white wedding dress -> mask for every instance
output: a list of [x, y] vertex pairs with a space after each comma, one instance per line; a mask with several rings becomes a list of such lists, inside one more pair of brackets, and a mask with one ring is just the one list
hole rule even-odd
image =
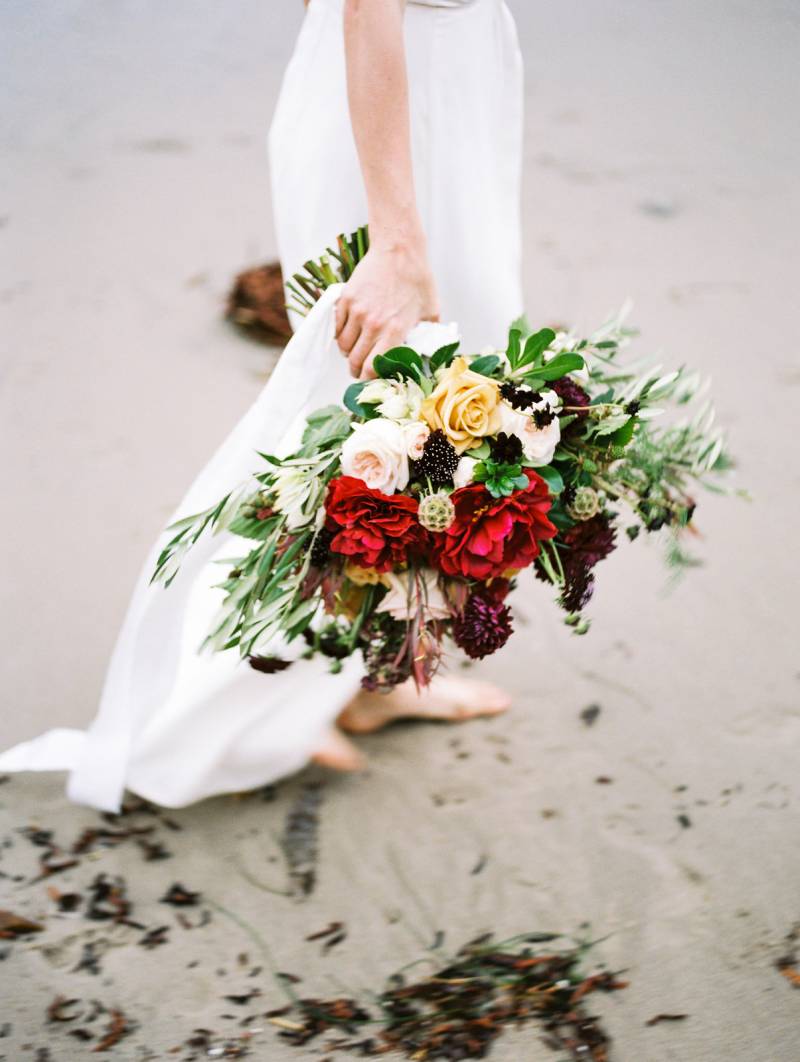
[[[237, 555], [238, 543], [231, 535], [206, 536], [190, 551], [170, 588], [149, 584], [165, 535], [161, 535], [145, 560], [109, 664], [98, 713], [87, 730], [56, 728], [0, 753], [0, 771], [68, 770], [66, 794], [72, 802], [118, 812], [126, 789], [166, 807], [183, 806], [215, 794], [257, 787], [303, 768], [339, 712], [358, 690], [363, 666], [359, 655], [350, 659], [340, 674], [330, 674], [327, 659], [298, 660], [287, 670], [270, 676], [253, 671], [235, 650], [199, 655], [198, 647], [219, 604], [220, 559]], [[440, 295], [443, 320], [457, 320], [466, 350], [501, 342], [510, 321], [521, 311], [519, 190], [522, 142], [522, 67], [513, 20], [502, 0], [441, 0], [407, 5], [405, 27], [416, 192]], [[365, 199], [347, 110], [342, 27], [343, 0], [311, 0], [281, 91], [269, 135], [271, 178], [280, 257], [285, 276], [319, 253], [342, 231], [350, 232], [366, 220]], [[330, 288], [297, 329], [264, 389], [196, 479], [168, 522], [207, 508], [260, 467], [256, 451], [289, 453], [308, 411], [339, 400], [351, 378], [333, 337], [333, 309], [341, 287]]]

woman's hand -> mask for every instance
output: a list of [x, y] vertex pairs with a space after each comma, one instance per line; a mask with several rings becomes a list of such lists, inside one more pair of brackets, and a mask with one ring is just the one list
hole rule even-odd
[[347, 356], [352, 376], [363, 379], [374, 377], [372, 362], [375, 356], [402, 342], [413, 327], [421, 320], [438, 320], [439, 312], [438, 299], [432, 274], [427, 259], [424, 237], [420, 234], [412, 238], [372, 242], [367, 253], [345, 285], [336, 307], [336, 336], [341, 352]]

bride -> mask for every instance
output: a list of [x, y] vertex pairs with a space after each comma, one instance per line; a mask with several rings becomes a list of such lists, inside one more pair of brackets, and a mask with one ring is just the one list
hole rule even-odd
[[[453, 319], [467, 351], [503, 342], [509, 322], [522, 311], [519, 210], [522, 139], [522, 66], [512, 15], [500, 0], [311, 0], [284, 79], [269, 134], [271, 179], [280, 261], [286, 278], [329, 246], [337, 234], [369, 222], [370, 249], [347, 284], [330, 289], [304, 321], [293, 320], [294, 335], [262, 393], [194, 482], [172, 519], [198, 512], [251, 472], [255, 450], [286, 451], [287, 441], [310, 408], [339, 401], [349, 378], [370, 376], [374, 355], [403, 341], [420, 322]], [[265, 677], [250, 669], [235, 649], [209, 656], [196, 651], [219, 602], [218, 565], [232, 550], [226, 535], [194, 549], [168, 591], [149, 583], [162, 542], [155, 543], [143, 567], [109, 665], [98, 714], [88, 730], [57, 728], [0, 754], [0, 770], [68, 770], [67, 796], [78, 803], [118, 812], [125, 788], [164, 806], [182, 806], [217, 793], [255, 788], [299, 769], [311, 759], [334, 769], [361, 768], [364, 756], [346, 734], [370, 732], [402, 716], [457, 720], [506, 710], [510, 698], [493, 685], [451, 676], [438, 677], [422, 695], [406, 684], [385, 695], [360, 691], [361, 661], [353, 656], [338, 675], [330, 675], [323, 660], [297, 660], [289, 670]]]

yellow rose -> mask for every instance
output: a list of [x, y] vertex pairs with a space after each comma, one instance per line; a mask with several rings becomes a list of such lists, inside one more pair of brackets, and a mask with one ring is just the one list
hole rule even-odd
[[422, 402], [421, 417], [434, 429], [442, 430], [456, 450], [461, 453], [478, 444], [484, 436], [494, 434], [499, 430], [501, 413], [499, 392], [496, 382], [469, 369], [464, 357], [457, 357], [447, 369], [431, 395]]
[[360, 587], [368, 585], [374, 585], [379, 583], [383, 580], [381, 574], [374, 569], [362, 567], [348, 560], [344, 567], [344, 573], [348, 580]]

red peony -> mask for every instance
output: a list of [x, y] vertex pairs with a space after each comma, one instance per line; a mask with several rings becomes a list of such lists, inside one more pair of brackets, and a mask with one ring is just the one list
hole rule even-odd
[[500, 576], [509, 569], [520, 569], [530, 565], [540, 551], [539, 541], [553, 537], [558, 531], [546, 515], [552, 505], [549, 491], [543, 479], [531, 469], [526, 469], [530, 485], [508, 496], [495, 499], [482, 484], [473, 484], [455, 491], [450, 495], [456, 511], [455, 520], [449, 529], [436, 537], [437, 562], [442, 571], [449, 575], [481, 580]]
[[330, 482], [325, 504], [326, 514], [325, 528], [334, 535], [329, 546], [331, 551], [347, 556], [356, 564], [383, 572], [390, 570], [406, 561], [409, 553], [419, 552], [427, 542], [428, 536], [417, 520], [418, 503], [416, 499], [402, 494], [388, 495], [368, 487], [362, 480], [348, 476], [340, 476]]

